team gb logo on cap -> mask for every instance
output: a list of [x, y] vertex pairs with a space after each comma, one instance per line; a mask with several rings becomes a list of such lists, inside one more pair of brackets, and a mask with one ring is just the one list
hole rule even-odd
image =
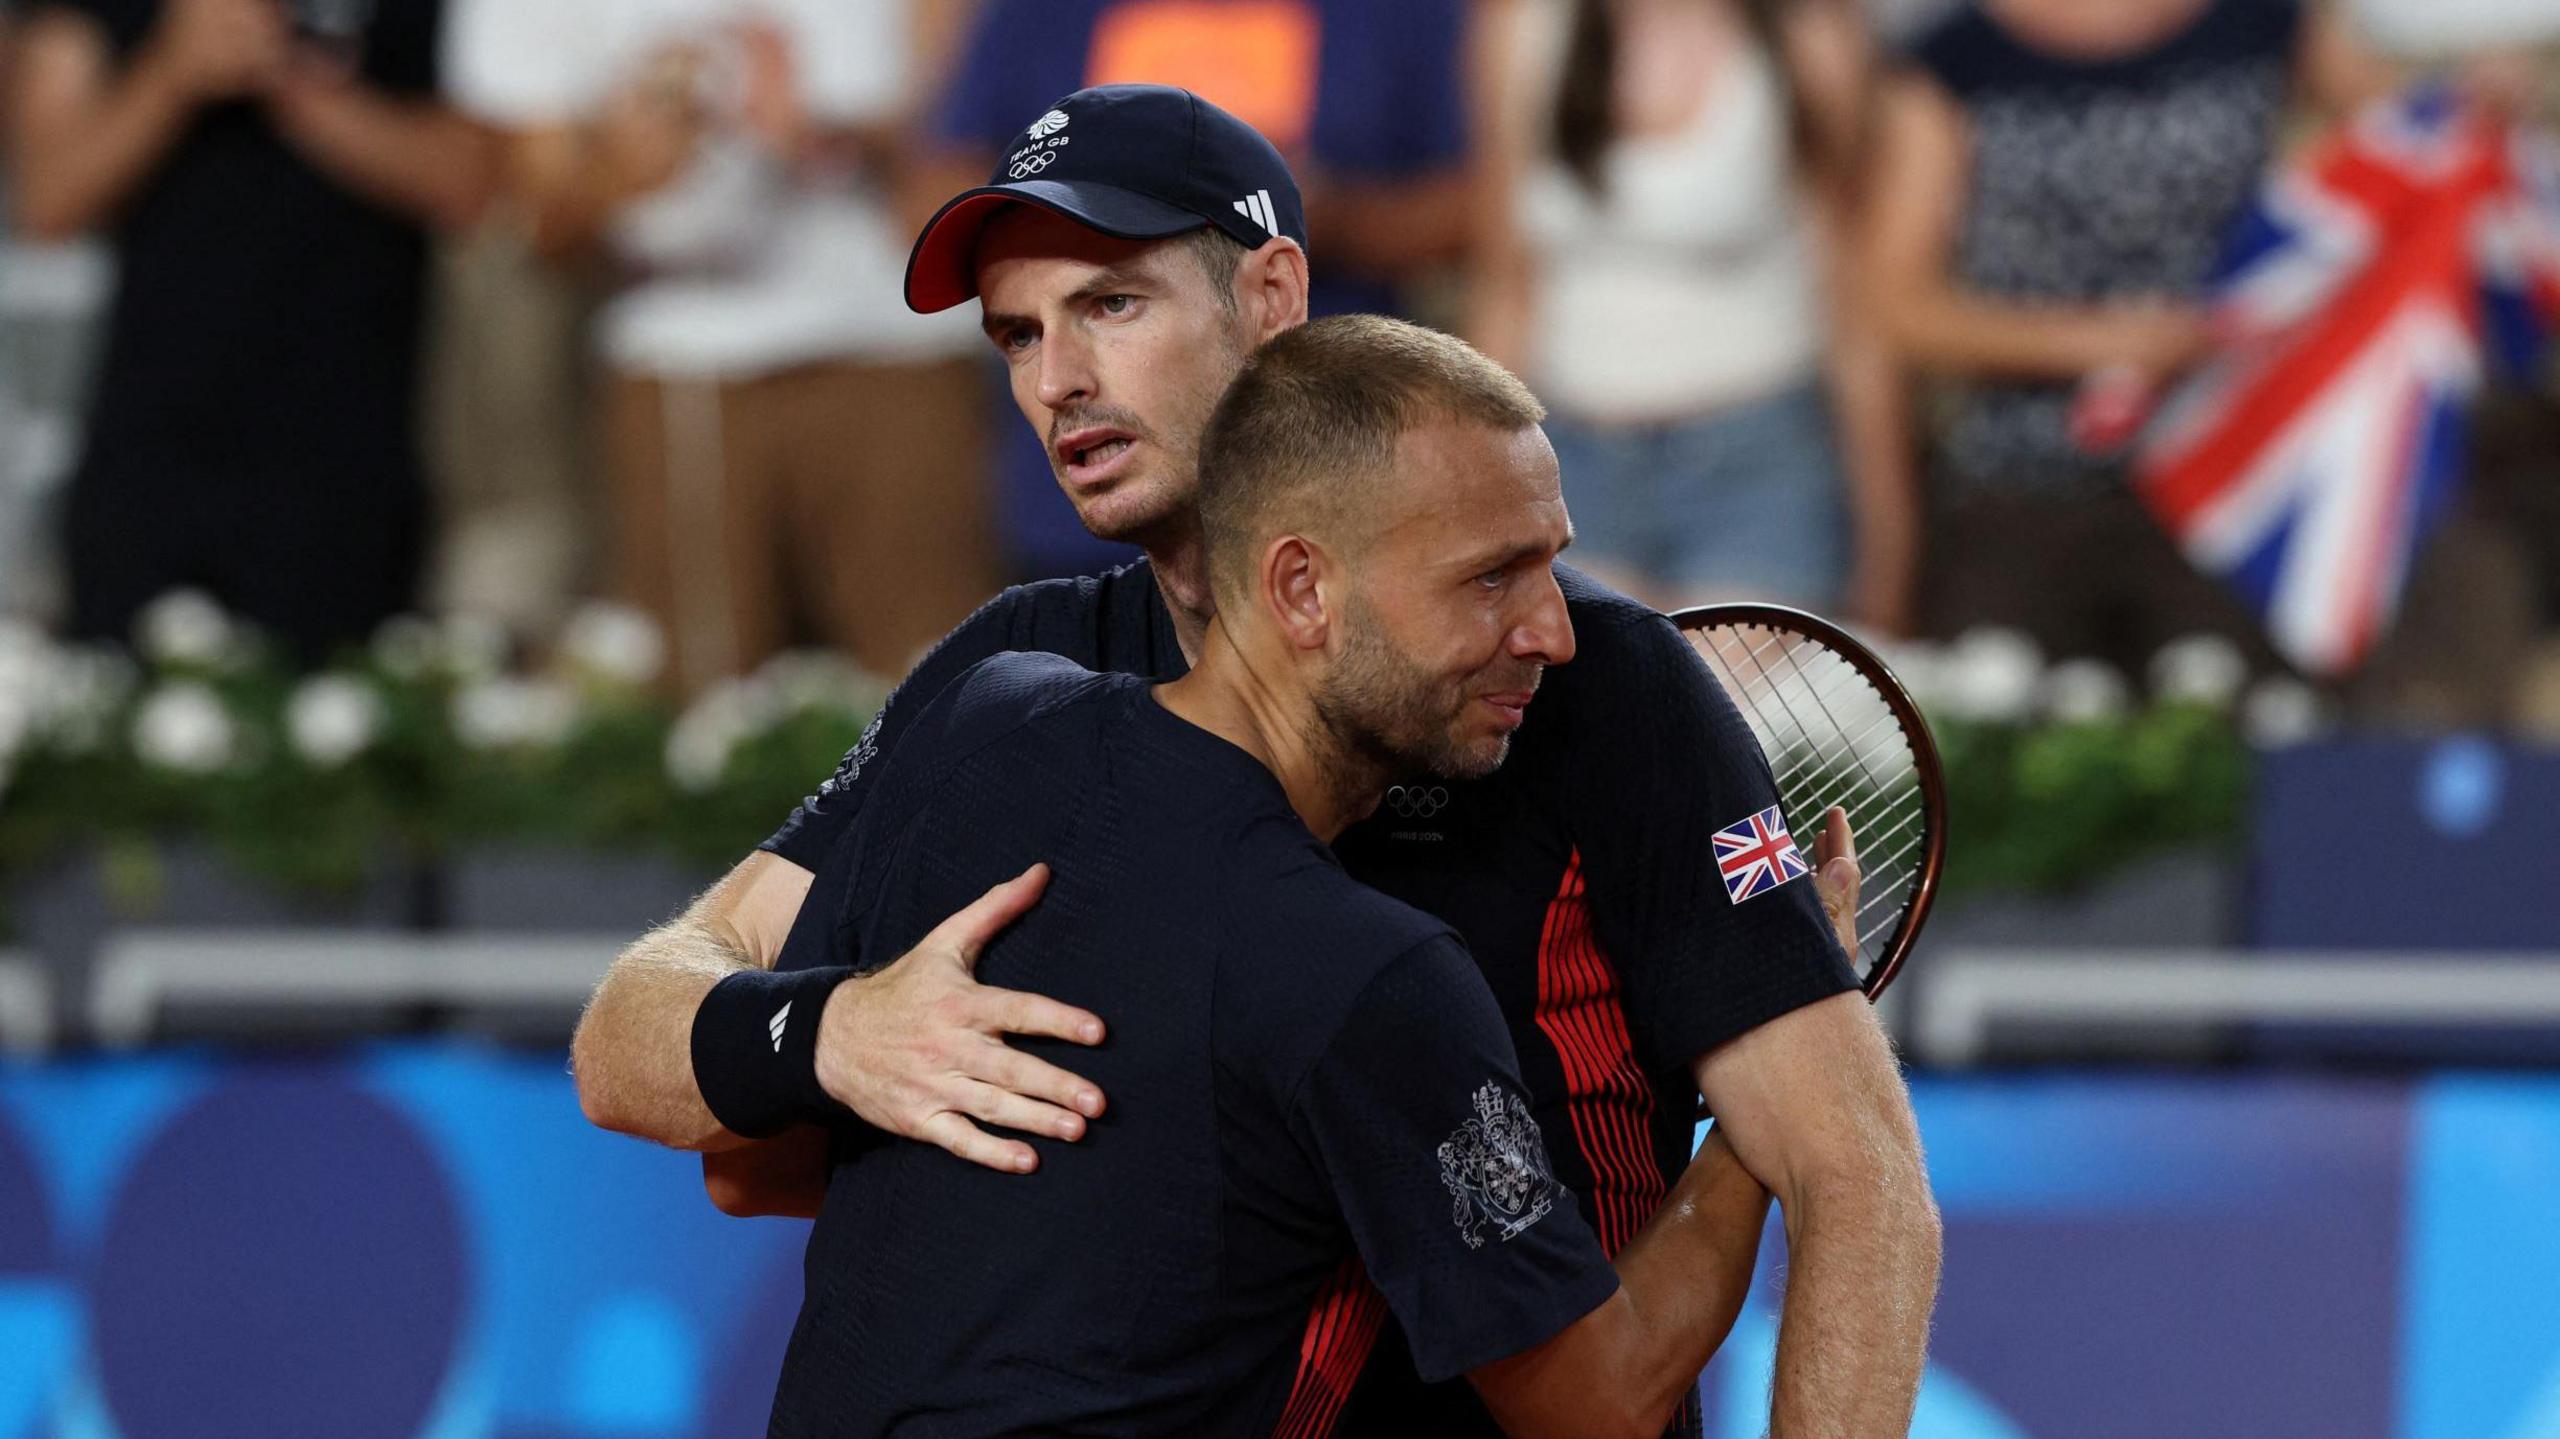
[[1064, 111], [1052, 109], [1031, 123], [1025, 134], [1028, 143], [1008, 156], [1007, 174], [1015, 181], [1023, 180], [1044, 170], [1054, 163], [1059, 148], [1068, 145], [1071, 139], [1057, 133], [1068, 125], [1069, 117]]

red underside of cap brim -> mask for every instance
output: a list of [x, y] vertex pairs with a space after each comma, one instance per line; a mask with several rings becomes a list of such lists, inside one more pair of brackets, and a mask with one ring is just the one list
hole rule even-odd
[[1025, 204], [1044, 209], [1104, 234], [1123, 239], [1151, 239], [1207, 226], [1210, 221], [1161, 201], [1126, 190], [1084, 182], [1070, 184], [1035, 181], [968, 191], [946, 203], [926, 225], [911, 254], [904, 281], [906, 304], [917, 313], [936, 313], [976, 297], [975, 256], [981, 234], [997, 213], [1010, 205]]

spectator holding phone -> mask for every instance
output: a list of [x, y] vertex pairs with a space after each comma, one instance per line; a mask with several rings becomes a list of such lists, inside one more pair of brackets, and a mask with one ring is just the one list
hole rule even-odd
[[37, 0], [24, 13], [8, 100], [18, 226], [39, 240], [106, 230], [122, 274], [67, 505], [64, 545], [74, 634], [121, 639], [140, 607], [171, 587], [202, 587], [315, 662], [411, 604], [428, 522], [415, 421], [427, 230], [470, 222], [485, 201], [493, 166], [484, 133], [436, 101], [437, 0]]
[[612, 283], [594, 337], [604, 374], [601, 435], [615, 586], [666, 628], [674, 684], [689, 693], [741, 673], [791, 643], [815, 639], [893, 675], [998, 588], [983, 452], [987, 395], [975, 361], [986, 342], [964, 318], [911, 314], [898, 295], [909, 235], [895, 208], [909, 117], [960, 19], [950, 4], [905, 0], [457, 0], [453, 83], [460, 104], [506, 133], [513, 177], [539, 247], [556, 259], [598, 261]]

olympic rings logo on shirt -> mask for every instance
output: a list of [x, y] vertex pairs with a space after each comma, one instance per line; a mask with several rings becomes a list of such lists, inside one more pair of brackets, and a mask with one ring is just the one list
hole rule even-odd
[[1424, 819], [1434, 817], [1448, 806], [1450, 799], [1449, 791], [1443, 786], [1400, 785], [1390, 788], [1384, 800], [1389, 811], [1398, 817]]
[[1044, 170], [1056, 160], [1058, 152], [1054, 150], [1045, 150], [1013, 163], [1009, 168], [1008, 173], [1012, 179], [1021, 180]]

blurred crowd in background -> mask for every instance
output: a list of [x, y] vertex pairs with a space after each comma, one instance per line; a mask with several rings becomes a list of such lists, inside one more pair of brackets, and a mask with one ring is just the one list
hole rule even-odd
[[[2199, 289], [2248, 197], [2289, 143], [2428, 73], [2525, 125], [2550, 116], [2560, 4], [2539, 0], [983, 0], [9, 0], [0, 10], [9, 238], [0, 252], [0, 609], [74, 639], [117, 639], [164, 592], [200, 589], [315, 663], [412, 610], [485, 618], [537, 661], [582, 599], [609, 595], [656, 618], [674, 691], [690, 695], [796, 645], [826, 646], [891, 675], [1001, 584], [1125, 559], [1078, 530], [967, 309], [928, 318], [906, 312], [898, 285], [911, 234], [1052, 99], [1086, 84], [1142, 79], [1188, 86], [1252, 122], [1289, 154], [1307, 196], [1318, 311], [1390, 310], [1461, 332], [1525, 375], [1550, 406], [1584, 566], [1663, 606], [1747, 597], [1810, 606], [1897, 641], [1997, 627], [2137, 675], [2164, 644], [2204, 633], [2279, 671], [2253, 614], [2185, 559], [2074, 416], [2093, 378], [2158, 387], [2200, 364], [2214, 343]], [[2534, 376], [2484, 399], [2461, 499], [2419, 554], [2400, 623], [2331, 699], [2377, 721], [2560, 732], [2560, 393]]]

